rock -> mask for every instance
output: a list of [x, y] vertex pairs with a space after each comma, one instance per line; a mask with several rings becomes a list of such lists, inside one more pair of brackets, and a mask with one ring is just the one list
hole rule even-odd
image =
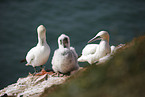
[[17, 83], [10, 85], [7, 87], [1, 90], [0, 91], [0, 96], [4, 96], [5, 97], [5, 95], [10, 96], [15, 96], [19, 97], [23, 95], [23, 97], [27, 97], [27, 96], [31, 97], [29, 96], [38, 97], [45, 89], [46, 88], [51, 87], [53, 85], [57, 85], [63, 83], [66, 79], [68, 77], [52, 77], [52, 76], [48, 74], [43, 74], [45, 75], [37, 76], [30, 75], [24, 78], [19, 78], [17, 82]]

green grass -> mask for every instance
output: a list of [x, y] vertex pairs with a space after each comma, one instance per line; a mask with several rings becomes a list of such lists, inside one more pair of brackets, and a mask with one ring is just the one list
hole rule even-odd
[[41, 95], [44, 97], [145, 97], [145, 36], [143, 36], [133, 40], [132, 42], [127, 44], [124, 48], [119, 50], [118, 53], [116, 53], [112, 59], [104, 64], [96, 65], [89, 65], [72, 76], [63, 84], [62, 85], [54, 86], [45, 90], [45, 92]]

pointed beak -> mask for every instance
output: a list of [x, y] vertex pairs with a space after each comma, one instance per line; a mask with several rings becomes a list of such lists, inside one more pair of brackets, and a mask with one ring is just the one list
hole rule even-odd
[[97, 40], [99, 40], [103, 39], [99, 36], [95, 36], [95, 37], [88, 41], [88, 43], [90, 43]]

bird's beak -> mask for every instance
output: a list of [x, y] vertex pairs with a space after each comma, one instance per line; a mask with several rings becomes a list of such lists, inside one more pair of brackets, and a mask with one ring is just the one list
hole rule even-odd
[[95, 37], [89, 40], [88, 43], [90, 43], [97, 40], [101, 40], [102, 38], [99, 36], [95, 36]]
[[68, 46], [68, 39], [66, 38], [64, 38], [63, 42], [64, 48], [67, 48]]

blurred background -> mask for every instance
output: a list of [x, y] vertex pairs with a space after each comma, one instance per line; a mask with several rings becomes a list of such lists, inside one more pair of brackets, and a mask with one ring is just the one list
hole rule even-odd
[[[105, 30], [109, 32], [110, 36], [110, 45], [117, 45], [121, 43], [125, 43], [130, 41], [135, 37], [140, 36], [145, 34], [145, 0], [0, 0], [0, 59], [0, 89], [4, 88], [4, 87], [17, 81], [21, 77], [26, 77], [30, 71], [31, 73], [35, 72], [31, 66], [26, 67], [24, 63], [20, 63], [20, 60], [24, 59], [26, 55], [30, 48], [31, 48], [37, 44], [37, 34], [36, 30], [39, 25], [42, 24], [46, 27], [47, 33], [47, 41], [51, 49], [50, 57], [48, 61], [45, 65], [46, 70], [47, 69], [51, 68], [51, 61], [53, 54], [54, 50], [58, 48], [57, 43], [57, 38], [63, 33], [70, 37], [71, 46], [75, 47], [77, 53], [80, 55], [82, 50], [87, 43], [87, 41], [93, 37], [101, 30]], [[78, 63], [82, 66], [84, 64]]]

